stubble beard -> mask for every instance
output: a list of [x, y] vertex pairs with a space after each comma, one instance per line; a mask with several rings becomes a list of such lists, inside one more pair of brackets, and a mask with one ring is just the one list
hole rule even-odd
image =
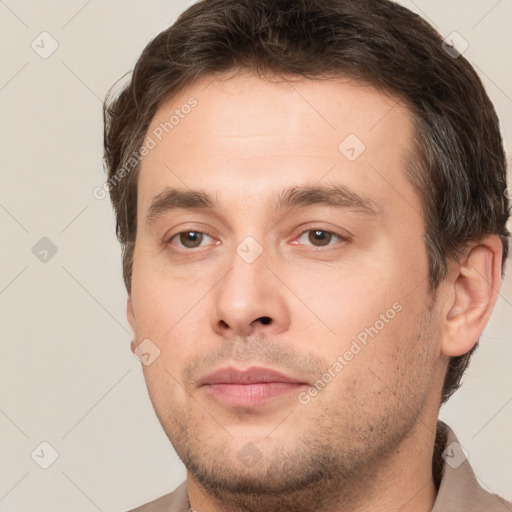
[[[241, 464], [227, 431], [214, 441], [198, 419], [196, 407], [177, 406], [167, 417], [159, 418], [176, 451], [191, 475], [222, 508], [234, 512], [326, 512], [360, 510], [378, 490], [375, 484], [388, 457], [414, 429], [427, 401], [428, 379], [432, 377], [433, 360], [431, 342], [437, 331], [431, 314], [432, 309], [428, 307], [409, 339], [416, 346], [424, 346], [414, 356], [415, 360], [404, 360], [404, 368], [415, 362], [415, 370], [404, 370], [408, 382], [402, 383], [397, 397], [392, 390], [388, 396], [365, 395], [365, 383], [346, 387], [335, 408], [331, 394], [329, 403], [318, 396], [314, 404], [298, 405], [278, 429], [268, 437], [276, 440], [270, 449], [267, 441], [259, 460], [253, 467], [246, 468]], [[303, 413], [314, 406], [314, 414], [309, 413], [309, 424], [291, 440], [286, 428], [294, 424], [294, 415]]]

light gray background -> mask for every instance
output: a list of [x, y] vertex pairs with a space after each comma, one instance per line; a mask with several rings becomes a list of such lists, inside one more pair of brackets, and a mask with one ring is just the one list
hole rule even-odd
[[[3, 62], [0, 67], [1, 159], [0, 219], [2, 243], [0, 270], [1, 342], [0, 375], [0, 512], [53, 511], [122, 511], [170, 491], [184, 479], [185, 471], [158, 423], [148, 399], [140, 365], [129, 349], [130, 333], [125, 317], [125, 292], [121, 277], [120, 250], [114, 235], [114, 220], [108, 199], [96, 200], [91, 191], [105, 181], [102, 165], [102, 100], [108, 88], [131, 67], [148, 40], [169, 25], [191, 1], [54, 0], [50, 1], [0, 0], [0, 35]], [[483, 486], [512, 500], [512, 333], [512, 275], [504, 281], [497, 307], [460, 390], [440, 414], [455, 429]], [[435, 24], [444, 37], [457, 30], [470, 45], [465, 55], [476, 66], [499, 113], [508, 152], [512, 138], [512, 80], [510, 50], [512, 46], [512, 0], [419, 0], [402, 2]], [[31, 250], [42, 237], [48, 237], [59, 251], [42, 263]], [[52, 44], [45, 31], [60, 45], [54, 53], [44, 60], [31, 46], [34, 40], [39, 52], [48, 51]], [[46, 440], [60, 455], [47, 470], [35, 463], [50, 463], [51, 450], [38, 445]]]

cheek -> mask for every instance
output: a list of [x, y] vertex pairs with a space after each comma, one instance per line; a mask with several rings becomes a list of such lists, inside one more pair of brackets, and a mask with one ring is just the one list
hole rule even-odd
[[[379, 332], [392, 323], [404, 301], [404, 294], [400, 287], [399, 273], [388, 260], [371, 255], [365, 260], [361, 259], [321, 272], [297, 272], [291, 267], [283, 279], [298, 298], [290, 296], [289, 303], [294, 312], [298, 324], [325, 335], [322, 345], [318, 345], [322, 351], [326, 349], [326, 341], [336, 351], [343, 351], [358, 334], [364, 339], [366, 330], [373, 329], [376, 323]], [[384, 320], [380, 319], [384, 314]]]
[[[436, 378], [436, 332], [434, 323], [425, 319], [423, 312], [406, 304], [400, 312], [386, 324], [375, 322], [350, 340], [340, 344], [338, 353], [340, 357], [332, 357], [333, 362], [340, 361], [343, 368], [334, 378], [331, 392], [325, 394], [318, 403], [324, 402], [325, 407], [332, 407], [332, 396], [343, 396], [343, 403], [357, 404], [358, 415], [370, 424], [378, 425], [379, 421], [394, 417], [408, 418], [412, 411], [419, 410], [428, 398], [429, 392]], [[342, 402], [338, 402], [337, 410], [343, 411], [345, 406]]]
[[187, 395], [176, 374], [175, 369], [169, 367], [169, 362], [165, 360], [165, 355], [156, 360], [149, 366], [144, 366], [143, 371], [149, 397], [159, 421], [164, 426], [173, 424], [173, 419], [182, 404], [187, 403]]
[[[414, 318], [414, 311], [419, 312], [424, 306], [428, 284], [428, 262], [425, 248], [420, 234], [420, 225], [415, 236], [394, 231], [394, 236], [380, 236], [371, 250], [350, 252], [341, 263], [324, 268], [302, 269], [299, 273], [296, 268], [291, 268], [287, 277], [290, 286], [299, 298], [328, 325], [335, 334], [334, 338], [343, 345], [378, 322], [377, 327], [380, 332], [383, 324], [387, 332], [389, 323], [395, 324], [406, 321], [404, 317]], [[397, 314], [396, 309], [405, 309], [407, 305], [408, 313]]]
[[140, 259], [138, 264], [134, 264], [134, 269], [132, 283], [132, 300], [136, 323], [136, 342], [142, 346], [143, 340], [150, 340], [149, 346], [155, 355], [150, 364], [142, 365], [143, 372], [151, 399], [157, 412], [177, 393], [180, 394], [181, 372], [194, 347], [194, 340], [196, 336], [193, 330], [193, 323], [196, 314], [189, 304], [194, 298], [192, 293], [184, 289], [178, 289], [166, 280], [154, 277], [151, 267]]
[[195, 310], [200, 309], [201, 298], [207, 291], [207, 280], [200, 280], [192, 276], [181, 277], [163, 269], [160, 259], [140, 251], [135, 257], [134, 262], [132, 284], [132, 299], [136, 320], [138, 337], [154, 337], [156, 341], [162, 341], [181, 329], [182, 324], [195, 315]]

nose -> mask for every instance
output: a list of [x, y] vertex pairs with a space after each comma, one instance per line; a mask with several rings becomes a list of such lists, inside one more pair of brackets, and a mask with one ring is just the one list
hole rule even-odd
[[224, 277], [214, 289], [214, 303], [211, 316], [211, 324], [214, 331], [223, 337], [230, 336], [247, 336], [261, 333], [270, 336], [275, 335], [288, 329], [290, 321], [290, 313], [284, 292], [282, 283], [275, 276], [277, 268], [274, 264], [272, 273], [267, 267], [268, 259], [264, 251], [255, 261], [247, 262], [235, 252], [231, 260], [231, 268]]

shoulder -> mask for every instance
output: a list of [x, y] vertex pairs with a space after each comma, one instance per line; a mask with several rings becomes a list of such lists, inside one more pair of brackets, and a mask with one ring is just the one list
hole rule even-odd
[[129, 511], [130, 512], [188, 512], [189, 506], [186, 480], [172, 492], [157, 499]]

